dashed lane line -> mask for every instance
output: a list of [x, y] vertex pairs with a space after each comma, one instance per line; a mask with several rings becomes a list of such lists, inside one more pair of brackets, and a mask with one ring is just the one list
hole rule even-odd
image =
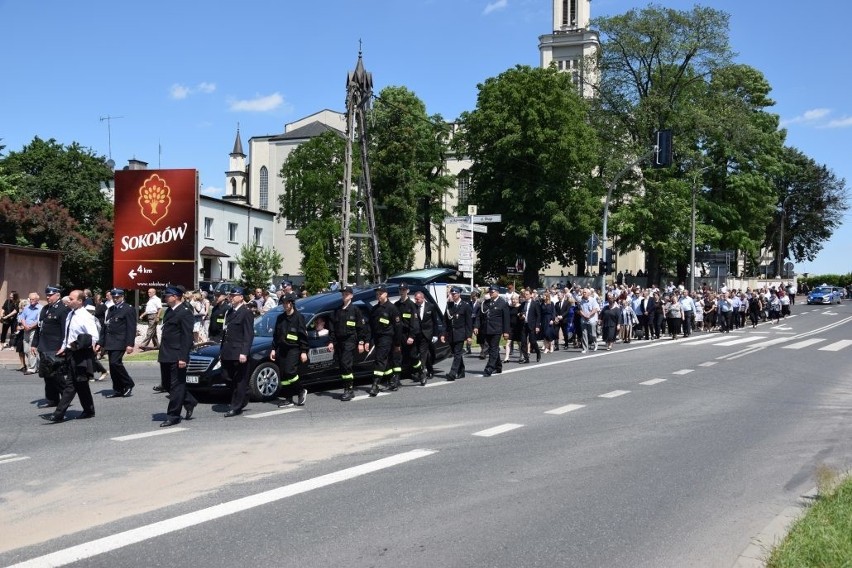
[[682, 369], [671, 373], [674, 375], [685, 375], [693, 372], [695, 370], [691, 369]]
[[702, 367], [710, 367], [715, 365], [718, 363], [715, 361], [710, 361], [702, 363], [701, 363], [697, 366]]
[[743, 337], [732, 340], [729, 340], [712, 344], [715, 346], [730, 346], [766, 339], [766, 336], [746, 336], [748, 337]]
[[575, 411], [580, 409], [585, 408], [586, 405], [576, 404], [570, 404], [565, 406], [546, 411], [545, 414], [560, 415]]
[[499, 426], [477, 432], [471, 435], [482, 437], [490, 437], [514, 430], [524, 426], [520, 424], [507, 423]]
[[158, 430], [136, 434], [122, 436], [110, 438], [111, 440], [118, 441], [128, 441], [170, 434], [188, 430], [188, 428], [180, 427], [172, 427], [164, 429]]
[[664, 382], [668, 379], [656, 378], [652, 379], [642, 382], [639, 383], [640, 385], [651, 386]]
[[57, 567], [67, 565], [157, 537], [258, 507], [297, 495], [383, 470], [437, 453], [436, 450], [415, 449], [411, 451], [391, 456], [321, 476], [252, 495], [112, 535], [58, 551], [10, 566], [9, 568], [28, 568]]
[[818, 350], [823, 351], [828, 351], [835, 352], [845, 348], [846, 347], [852, 345], [852, 340], [844, 339], [846, 340], [841, 340], [831, 344], [825, 346], [818, 349]]
[[822, 342], [826, 340], [819, 338], [814, 338], [781, 347], [784, 349], [795, 349], [793, 350], [802, 349]]
[[630, 393], [632, 391], [624, 390], [616, 390], [610, 392], [599, 395], [599, 398], [608, 398], [610, 399], [622, 396]]
[[12, 453], [14, 454], [8, 454], [0, 455], [0, 465], [30, 459], [29, 456], [22, 456]]
[[[365, 400], [371, 398], [375, 398], [377, 397], [372, 397], [368, 394], [364, 394], [362, 395], [358, 395], [351, 399], [353, 401]], [[387, 396], [391, 394], [392, 393], [386, 392], [379, 392], [376, 396], [378, 397]]]

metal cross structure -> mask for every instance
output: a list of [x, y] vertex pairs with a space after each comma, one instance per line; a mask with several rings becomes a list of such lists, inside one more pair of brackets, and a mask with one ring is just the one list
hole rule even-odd
[[[348, 74], [346, 103], [347, 113], [347, 124], [342, 204], [342, 232], [339, 280], [344, 285], [348, 282], [350, 237], [370, 239], [372, 244], [372, 254], [373, 282], [382, 281], [378, 242], [373, 204], [371, 180], [368, 159], [368, 142], [366, 120], [372, 96], [372, 74], [366, 71], [363, 64], [360, 47], [356, 69]], [[359, 191], [363, 189], [363, 201], [367, 220], [368, 230], [366, 234], [350, 234], [351, 212], [352, 145], [357, 133], [359, 143], [362, 167], [362, 184], [359, 184]]]

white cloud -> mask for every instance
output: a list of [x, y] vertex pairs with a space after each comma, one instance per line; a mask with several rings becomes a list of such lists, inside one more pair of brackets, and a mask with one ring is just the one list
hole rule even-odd
[[841, 128], [852, 127], [852, 117], [845, 117], [841, 119], [834, 119], [828, 122], [825, 126], [827, 128]]
[[808, 109], [802, 114], [790, 119], [783, 119], [780, 126], [784, 126], [792, 124], [809, 123], [813, 123], [830, 115], [831, 109], [823, 108]]
[[508, 6], [508, 0], [497, 0], [490, 3], [484, 8], [483, 15], [487, 15], [493, 12], [504, 9]]
[[190, 95], [198, 93], [203, 93], [208, 94], [213, 92], [217, 89], [215, 83], [201, 82], [195, 87], [190, 87], [176, 83], [170, 87], [170, 94], [171, 98], [178, 100], [186, 99]]
[[257, 95], [254, 99], [236, 100], [229, 101], [229, 107], [231, 111], [265, 112], [277, 109], [284, 103], [284, 98], [277, 92], [270, 95], [264, 96]]
[[218, 197], [224, 195], [224, 189], [214, 186], [205, 186], [201, 189], [201, 193], [210, 196]]

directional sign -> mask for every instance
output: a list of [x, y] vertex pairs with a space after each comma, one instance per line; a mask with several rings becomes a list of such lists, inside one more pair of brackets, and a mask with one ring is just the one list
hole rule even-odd
[[468, 278], [473, 278], [473, 273], [471, 272], [463, 272], [463, 277]]
[[464, 253], [465, 252], [469, 253], [473, 251], [473, 247], [472, 244], [467, 243], [463, 243], [459, 245], [459, 250]]
[[476, 224], [472, 224], [468, 226], [474, 230], [472, 231], [482, 233], [487, 233], [487, 226], [483, 225]]
[[470, 223], [469, 217], [463, 216], [456, 217], [446, 217], [444, 220], [444, 224], [449, 224]]
[[473, 215], [472, 219], [474, 223], [498, 223], [502, 221], [502, 217], [500, 213], [495, 215]]
[[459, 262], [458, 267], [459, 270], [464, 271], [472, 271], [473, 269], [473, 264], [471, 263], [465, 263]]

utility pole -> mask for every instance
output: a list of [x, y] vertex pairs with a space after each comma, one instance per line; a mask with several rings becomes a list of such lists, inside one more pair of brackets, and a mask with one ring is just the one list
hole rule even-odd
[[99, 118], [100, 122], [107, 121], [108, 129], [108, 157], [111, 161], [112, 158], [111, 153], [111, 122], [112, 120], [124, 118], [123, 116], [115, 116], [107, 115]]

